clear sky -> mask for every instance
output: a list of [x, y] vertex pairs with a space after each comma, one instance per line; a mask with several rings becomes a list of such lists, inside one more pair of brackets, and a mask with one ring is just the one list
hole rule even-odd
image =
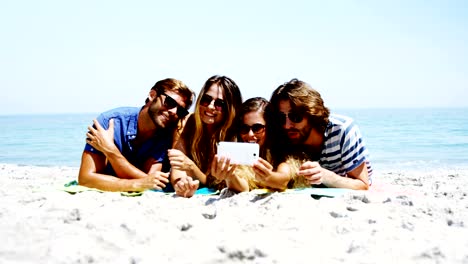
[[308, 82], [321, 93], [327, 106], [333, 108], [416, 107], [468, 107], [468, 1], [411, 0], [367, 1], [262, 0], [162, 1], [101, 1], [91, 0], [69, 1], [38, 1], [6, 0], [0, 2], [0, 83], [1, 89], [0, 114], [100, 112], [119, 106], [141, 106], [153, 84], [158, 80], [169, 77], [180, 79], [198, 94], [205, 80], [215, 74], [230, 76], [240, 86], [244, 99], [255, 96], [262, 96], [268, 99], [277, 86], [295, 77]]

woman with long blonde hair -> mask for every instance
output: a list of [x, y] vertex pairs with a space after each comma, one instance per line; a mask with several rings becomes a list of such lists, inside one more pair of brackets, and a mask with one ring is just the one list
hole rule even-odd
[[234, 119], [242, 103], [242, 98], [240, 90], [236, 83], [228, 77], [216, 75], [209, 78], [205, 83], [200, 92], [196, 102], [194, 113], [186, 117], [181, 124], [174, 137], [173, 149], [167, 151], [171, 166], [171, 174], [170, 179], [177, 195], [185, 197], [191, 197], [200, 186], [206, 186], [219, 189], [223, 188], [223, 183], [226, 177], [233, 174], [236, 166], [231, 164], [229, 159], [216, 157], [216, 144], [221, 141], [236, 141], [236, 132], [234, 126]]

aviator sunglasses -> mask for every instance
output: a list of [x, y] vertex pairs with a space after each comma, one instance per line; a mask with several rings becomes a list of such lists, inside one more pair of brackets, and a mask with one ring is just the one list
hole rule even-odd
[[217, 99], [215, 100], [209, 95], [205, 94], [201, 97], [200, 102], [200, 104], [205, 107], [209, 106], [213, 100], [214, 100], [214, 106], [217, 111], [221, 111], [223, 110], [225, 106], [225, 102], [223, 100], [219, 99]]
[[279, 115], [278, 116], [281, 124], [285, 124], [286, 122], [286, 118], [288, 118], [291, 122], [296, 123], [300, 123], [303, 119], [304, 118], [303, 115], [297, 113], [291, 112], [287, 114], [281, 112], [277, 114]]
[[168, 109], [172, 109], [176, 107], [177, 107], [177, 111], [176, 112], [178, 117], [181, 118], [185, 117], [189, 112], [188, 111], [188, 110], [178, 104], [173, 98], [168, 95], [164, 93], [161, 93], [167, 97], [164, 100], [163, 105]]
[[251, 129], [255, 134], [261, 133], [264, 131], [265, 127], [265, 125], [258, 123], [255, 124], [251, 126], [244, 124], [243, 123], [240, 127], [240, 130], [239, 130], [241, 134], [246, 134], [250, 132]]

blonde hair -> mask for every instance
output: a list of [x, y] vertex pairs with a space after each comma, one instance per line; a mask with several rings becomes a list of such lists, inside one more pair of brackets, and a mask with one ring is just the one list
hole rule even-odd
[[305, 188], [312, 187], [304, 177], [297, 174], [299, 170], [300, 167], [304, 161], [305, 160], [298, 159], [300, 158], [290, 156], [286, 161], [290, 166], [291, 171], [290, 174], [291, 175], [290, 180], [288, 184], [288, 188], [292, 189], [299, 188]]
[[[303, 161], [295, 157], [290, 156], [286, 158], [285, 162], [289, 165], [290, 169], [289, 177], [290, 175], [290, 180], [287, 186], [288, 189], [303, 188], [311, 187], [307, 180], [302, 176], [296, 175]], [[235, 173], [240, 176], [246, 180], [249, 186], [249, 190], [260, 189], [273, 189], [261, 183], [256, 177], [252, 167], [243, 165], [237, 168]], [[278, 191], [284, 191], [283, 189]]]
[[[182, 133], [182, 137], [186, 153], [200, 169], [204, 173], [208, 176], [207, 185], [211, 185], [213, 180], [210, 174], [210, 168], [211, 162], [216, 152], [216, 146], [219, 141], [236, 141], [236, 135], [234, 127], [234, 123], [235, 117], [241, 106], [242, 102], [242, 98], [240, 90], [236, 83], [231, 79], [225, 76], [220, 76], [216, 75], [211, 77], [207, 80], [202, 88], [196, 101], [194, 114], [189, 117]], [[223, 119], [213, 132], [209, 133], [200, 116], [200, 101], [203, 96], [213, 85], [217, 85], [221, 90], [225, 104], [223, 111]]]

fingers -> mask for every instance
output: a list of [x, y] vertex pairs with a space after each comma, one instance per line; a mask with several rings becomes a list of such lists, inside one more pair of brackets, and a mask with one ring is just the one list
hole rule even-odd
[[198, 188], [199, 185], [199, 181], [197, 180], [191, 180], [188, 184], [188, 190], [194, 193]]
[[[104, 129], [97, 120], [98, 119], [93, 119], [93, 126], [88, 126], [88, 133], [90, 133], [94, 135], [98, 131], [103, 131]], [[114, 119], [110, 119], [109, 122], [109, 126], [108, 130], [113, 132], [114, 130]]]
[[181, 178], [174, 186], [174, 188], [177, 194], [183, 196], [183, 195], [186, 191], [188, 188], [189, 184], [188, 177], [186, 178]]
[[170, 162], [171, 168], [176, 169], [180, 169], [181, 165], [182, 164], [178, 161], [173, 159], [174, 158], [169, 158]]
[[190, 181], [188, 185], [188, 187], [184, 194], [184, 197], [190, 198], [189, 197], [193, 196], [198, 188], [199, 184], [199, 181], [197, 180], [193, 181]]
[[88, 126], [88, 130], [87, 135], [86, 133], [87, 138], [93, 139], [95, 134], [96, 134], [96, 129], [92, 126]]
[[182, 161], [184, 156], [185, 156], [181, 151], [173, 149], [169, 149], [168, 152], [168, 158], [172, 161]]
[[168, 152], [168, 156], [171, 157], [182, 157], [186, 155], [181, 151], [177, 149], [169, 149]]
[[97, 120], [98, 119], [93, 119], [93, 122], [94, 126], [88, 126], [88, 131], [86, 135], [86, 140], [88, 143], [94, 140], [97, 132], [96, 128], [102, 128]]
[[216, 170], [221, 172], [225, 172], [229, 170], [233, 165], [231, 165], [231, 159], [227, 157], [221, 157], [218, 160], [217, 164], [216, 162]]
[[199, 186], [199, 182], [198, 180], [194, 180], [190, 177], [189, 177], [179, 180], [174, 186], [174, 188], [178, 196], [187, 197], [187, 198], [193, 196]]
[[169, 151], [168, 149], [168, 156], [171, 167], [174, 169], [180, 170], [187, 171], [191, 169], [192, 162], [184, 153], [179, 150], [174, 149], [170, 149]]
[[159, 181], [159, 182], [168, 183], [169, 183], [169, 173], [166, 173], [160, 172], [155, 175], [155, 179]]
[[323, 173], [321, 169], [321, 167], [317, 168], [313, 168], [301, 170], [298, 173], [299, 176], [303, 176], [309, 183], [310, 184], [320, 184], [322, 183]]
[[305, 170], [306, 169], [320, 167], [320, 164], [317, 162], [316, 162], [309, 161], [305, 162], [301, 165], [299, 169], [301, 170]]
[[182, 196], [183, 196], [184, 193], [186, 189], [185, 184], [181, 181], [183, 180], [179, 180], [174, 186], [174, 189], [177, 195]]
[[168, 156], [169, 158], [174, 157], [176, 156], [177, 150], [173, 149], [168, 149]]
[[231, 165], [229, 168], [228, 166], [228, 172], [227, 170], [228, 175], [232, 175], [238, 166], [237, 164], [235, 164]]
[[317, 185], [322, 183], [323, 181], [324, 174], [323, 169], [318, 162], [308, 161], [301, 165], [297, 174], [304, 177], [309, 183], [310, 184]]
[[91, 144], [94, 138], [94, 135], [90, 132], [88, 131], [86, 134], [86, 139], [87, 143]]
[[109, 126], [108, 130], [113, 132], [114, 130], [114, 119], [110, 119], [109, 122]]
[[318, 185], [322, 183], [322, 176], [317, 174], [313, 175], [307, 179], [306, 177], [307, 181], [308, 179], [309, 184], [314, 185]]
[[259, 165], [254, 165], [253, 168], [255, 175], [259, 177], [264, 179], [265, 178], [268, 176], [268, 172], [263, 166]]
[[267, 170], [273, 170], [273, 164], [272, 166], [269, 162], [262, 158], [259, 158], [257, 162], [255, 162], [261, 165]]
[[213, 160], [211, 168], [211, 174], [216, 178], [219, 180], [224, 180], [225, 178], [230, 176], [234, 172], [237, 167], [237, 165], [235, 164], [231, 164], [231, 159], [223, 156], [218, 157], [216, 154]]
[[153, 189], [160, 190], [161, 190], [167, 186], [165, 184], [160, 182], [156, 180], [154, 182]]
[[267, 161], [261, 158], [259, 158], [257, 162], [254, 163], [253, 168], [253, 169], [257, 176], [264, 179], [271, 175], [273, 170], [273, 166]]
[[93, 123], [96, 128], [96, 130], [102, 130], [103, 129], [99, 122], [98, 123], [97, 119], [93, 119]]
[[169, 172], [159, 172], [159, 174], [157, 175], [164, 177], [162, 178], [168, 179], [170, 174]]

